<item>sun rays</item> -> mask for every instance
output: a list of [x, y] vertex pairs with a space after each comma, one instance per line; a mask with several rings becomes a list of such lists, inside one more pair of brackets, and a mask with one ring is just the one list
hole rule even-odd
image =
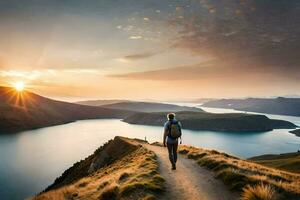
[[25, 86], [25, 85], [23, 81], [18, 81], [15, 83], [14, 84], [15, 89], [19, 92], [22, 92], [24, 90]]
[[26, 111], [27, 112], [30, 107], [32, 107], [36, 106], [34, 96], [32, 96], [32, 94], [26, 91], [25, 90], [25, 86], [24, 82], [20, 81], [13, 83], [13, 87], [4, 87], [4, 91], [6, 91], [1, 95], [6, 96], [7, 96], [7, 101], [6, 103], [10, 105], [12, 109], [21, 109]]

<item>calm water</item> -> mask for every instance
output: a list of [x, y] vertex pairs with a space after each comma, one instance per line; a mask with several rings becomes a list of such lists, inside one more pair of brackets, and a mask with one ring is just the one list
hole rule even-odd
[[[145, 136], [150, 142], [156, 141], [160, 141], [162, 137], [162, 128], [139, 125], [132, 125], [125, 123], [120, 120], [85, 120], [68, 124], [35, 130], [22, 132], [15, 135], [0, 135], [0, 200], [13, 199], [23, 199], [40, 191], [53, 182], [55, 178], [74, 163], [86, 157], [105, 142], [117, 135], [144, 139]], [[261, 154], [291, 152], [300, 149], [300, 138], [288, 133], [288, 130], [278, 130], [261, 133], [246, 134], [214, 132], [210, 131], [194, 131], [184, 130], [183, 143], [201, 147], [212, 148], [230, 153], [244, 158]], [[300, 117], [277, 116], [273, 118], [288, 119], [300, 126]], [[215, 112], [224, 112], [224, 109], [209, 110]]]

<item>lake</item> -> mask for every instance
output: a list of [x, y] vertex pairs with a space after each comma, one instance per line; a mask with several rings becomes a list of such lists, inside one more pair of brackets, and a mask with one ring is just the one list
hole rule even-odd
[[[117, 135], [143, 139], [146, 137], [149, 142], [161, 141], [162, 137], [162, 127], [158, 127], [138, 125], [131, 125], [123, 122], [117, 119], [106, 119], [104, 120], [84, 120], [62, 125], [49, 127], [35, 130], [21, 132], [13, 135], [0, 135], [0, 194], [1, 200], [17, 200], [34, 195], [49, 185], [66, 169], [76, 162], [86, 157], [94, 152], [94, 150], [110, 139]], [[297, 151], [300, 147], [300, 138], [292, 134], [288, 133], [288, 130], [277, 130], [260, 133], [229, 133], [209, 131], [196, 131], [184, 130], [183, 135], [183, 143], [201, 147], [216, 149], [222, 151], [244, 158], [267, 153], [280, 153]], [[300, 117], [294, 117], [275, 115], [267, 115], [270, 117], [278, 119], [285, 119], [300, 125]], [[203, 108], [212, 112], [233, 112], [232, 110]]]

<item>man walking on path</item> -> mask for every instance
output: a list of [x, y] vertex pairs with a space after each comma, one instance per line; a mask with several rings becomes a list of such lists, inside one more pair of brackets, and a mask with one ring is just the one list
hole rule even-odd
[[175, 119], [175, 114], [173, 113], [169, 113], [167, 116], [168, 120], [164, 125], [164, 130], [163, 143], [165, 147], [167, 146], [168, 151], [169, 155], [169, 159], [172, 165], [172, 170], [176, 170], [177, 155], [178, 143], [178, 138], [180, 138], [180, 144], [182, 143], [181, 134], [182, 136], [181, 126], [180, 122]]

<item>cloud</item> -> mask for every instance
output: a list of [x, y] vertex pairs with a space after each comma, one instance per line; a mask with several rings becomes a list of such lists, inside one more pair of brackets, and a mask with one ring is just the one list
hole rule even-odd
[[[189, 9], [181, 9], [175, 13], [175, 17], [170, 22], [178, 36], [173, 41], [173, 47], [185, 49], [198, 55], [209, 55], [221, 60], [227, 59], [236, 60], [240, 60], [247, 58], [252, 61], [253, 66], [245, 65], [235, 67], [268, 67], [272, 66], [274, 72], [281, 72], [282, 69], [300, 72], [300, 57], [297, 52], [300, 52], [300, 1], [295, 0], [285, 1], [261, 1], [257, 0], [241, 1], [225, 1], [221, 3], [218, 1], [209, 0], [207, 1], [201, 1]], [[178, 19], [178, 16], [184, 16], [184, 19]], [[213, 8], [214, 12], [210, 12]]]
[[144, 38], [142, 36], [138, 35], [134, 36], [136, 35], [132, 36], [130, 36], [130, 39], [136, 40]]
[[30, 70], [0, 70], [0, 78], [11, 79], [20, 79], [33, 81], [34, 80], [42, 81], [44, 77], [48, 77], [52, 82], [51, 78], [53, 78], [53, 76], [56, 76], [69, 73], [70, 74], [74, 74], [89, 75], [87, 74], [95, 75], [99, 75], [100, 73], [97, 69], [93, 69], [75, 68], [68, 68], [64, 69], [50, 69]]
[[9, 70], [0, 70], [0, 76], [2, 77], [13, 78], [17, 78], [28, 79], [33, 80], [38, 78], [43, 75], [44, 72], [38, 70], [28, 71]]
[[87, 69], [81, 68], [83, 69], [79, 68], [72, 68], [74, 69], [70, 69], [62, 70], [62, 72], [77, 74], [91, 74], [93, 75], [102, 74], [98, 71], [100, 70], [94, 69]]
[[[262, 80], [264, 78], [269, 80], [272, 79], [276, 80], [297, 82], [300, 78], [300, 74], [293, 71], [288, 71], [284, 69], [278, 70], [280, 69], [274, 70], [273, 66], [259, 66], [253, 67], [253, 60], [246, 58], [238, 60], [221, 60], [217, 59], [206, 62], [193, 65], [173, 67], [164, 67], [164, 69], [139, 72], [128, 73], [122, 74], [112, 74], [108, 77], [131, 80], [143, 80], [166, 81], [178, 81], [201, 80], [203, 79], [208, 80], [221, 79], [225, 81], [228, 80], [250, 81], [258, 79]], [[282, 76], [278, 76], [279, 73]]]
[[[166, 81], [172, 81], [177, 80], [175, 81], [182, 80], [196, 80], [211, 73], [209, 68], [203, 67], [205, 68], [201, 68], [198, 66], [183, 66], [181, 67], [177, 67], [165, 69], [148, 71], [140, 72], [136, 72], [124, 74], [117, 74], [109, 75], [109, 77], [116, 78], [132, 80], [147, 80]], [[206, 71], [206, 73], [202, 72]]]
[[[166, 67], [163, 69], [147, 71], [122, 74], [115, 74], [109, 75], [109, 77], [125, 79], [136, 80], [153, 80], [161, 81], [184, 80], [196, 80], [202, 78], [211, 78], [212, 76], [216, 77], [225, 76], [231, 71], [223, 65], [223, 66], [216, 67], [216, 65], [215, 61], [211, 61], [209, 62], [201, 63], [194, 65], [183, 66], [173, 67]], [[225, 72], [224, 74], [224, 70], [225, 68]]]
[[143, 53], [140, 53], [127, 55], [120, 59], [128, 61], [133, 61], [145, 59], [152, 57], [158, 54], [159, 53], [161, 52], [147, 52]]

